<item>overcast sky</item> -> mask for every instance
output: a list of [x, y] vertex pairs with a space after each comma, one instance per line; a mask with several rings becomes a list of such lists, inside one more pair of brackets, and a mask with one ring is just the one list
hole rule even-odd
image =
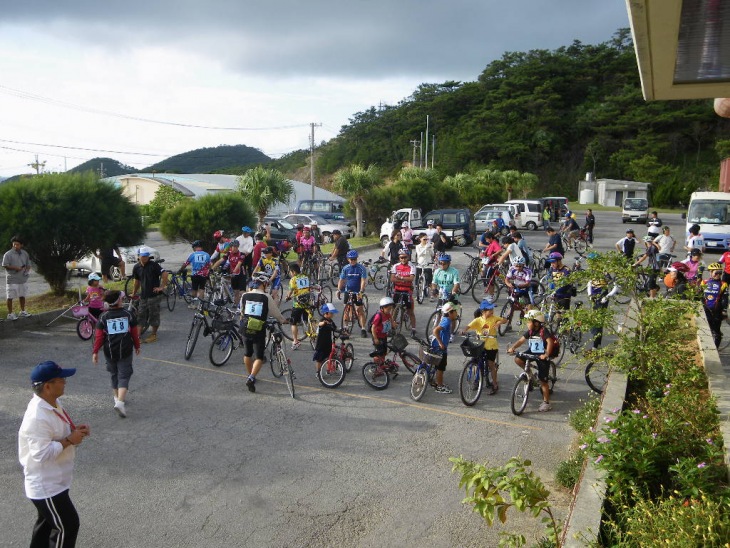
[[210, 1], [178, 0], [128, 0], [124, 2], [26, 0], [22, 2], [2, 2], [0, 22], [0, 177], [29, 172], [36, 153], [48, 171], [62, 171], [97, 156], [111, 157], [139, 169], [170, 156], [193, 149], [228, 144], [246, 144], [274, 157], [309, 146], [309, 122], [321, 123], [315, 134], [316, 143], [333, 138], [353, 114], [381, 103], [393, 104], [410, 95], [419, 84], [451, 80], [474, 81], [487, 65], [507, 51], [556, 48], [573, 42], [598, 43], [609, 40], [617, 29], [629, 26], [624, 0], [326, 0]]

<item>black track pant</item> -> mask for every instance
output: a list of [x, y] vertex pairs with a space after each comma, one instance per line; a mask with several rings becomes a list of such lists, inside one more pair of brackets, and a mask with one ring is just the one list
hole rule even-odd
[[69, 496], [69, 491], [67, 490], [48, 499], [31, 499], [38, 512], [38, 518], [34, 526], [30, 548], [71, 548], [75, 546], [80, 523], [78, 514]]

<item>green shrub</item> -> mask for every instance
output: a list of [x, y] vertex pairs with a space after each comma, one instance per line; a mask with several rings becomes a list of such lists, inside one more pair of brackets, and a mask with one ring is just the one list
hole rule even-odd
[[579, 480], [585, 457], [585, 453], [581, 450], [574, 452], [566, 461], [562, 461], [559, 465], [555, 475], [555, 479], [558, 484], [568, 489], [572, 490]]
[[586, 434], [595, 424], [600, 408], [601, 400], [596, 394], [591, 393], [587, 401], [579, 408], [574, 412], [570, 412], [568, 422], [579, 434]]

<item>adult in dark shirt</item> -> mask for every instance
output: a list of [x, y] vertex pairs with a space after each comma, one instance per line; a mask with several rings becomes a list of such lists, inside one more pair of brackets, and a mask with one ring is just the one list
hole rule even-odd
[[346, 238], [343, 238], [341, 231], [336, 229], [331, 232], [334, 239], [334, 248], [329, 258], [331, 260], [336, 260], [342, 269], [347, 263], [347, 253], [349, 250], [349, 245]]
[[448, 236], [443, 233], [443, 228], [441, 224], [437, 224], [436, 227], [437, 231], [434, 235], [433, 239], [434, 249], [437, 256], [444, 253], [451, 247]]
[[549, 239], [547, 244], [543, 251], [549, 253], [553, 252], [557, 252], [564, 256], [565, 255], [565, 251], [562, 244], [562, 240], [560, 235], [556, 231], [553, 227], [549, 227], [546, 231]]
[[402, 234], [399, 230], [395, 230], [391, 233], [391, 237], [390, 241], [381, 252], [381, 257], [387, 258], [392, 266], [399, 263], [399, 254], [400, 250], [403, 246], [402, 241]]
[[139, 261], [135, 266], [133, 270], [134, 285], [133, 294], [140, 294], [139, 316], [142, 316], [149, 308], [149, 323], [153, 332], [143, 340], [144, 343], [153, 343], [157, 341], [157, 333], [160, 323], [160, 306], [162, 294], [168, 284], [168, 274], [158, 263], [151, 259], [151, 250], [147, 247], [141, 247], [139, 253]]
[[125, 264], [120, 251], [117, 246], [112, 247], [100, 250], [98, 255], [101, 261], [102, 283], [107, 284], [110, 270], [113, 266], [118, 266], [122, 279], [126, 278]]
[[593, 244], [593, 232], [595, 225], [595, 217], [593, 214], [592, 209], [587, 209], [585, 216], [585, 225], [584, 227], [587, 233], [587, 238], [589, 243]]

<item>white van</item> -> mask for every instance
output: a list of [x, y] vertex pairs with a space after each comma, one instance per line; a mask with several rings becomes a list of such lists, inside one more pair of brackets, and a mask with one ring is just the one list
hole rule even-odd
[[524, 228], [530, 230], [536, 230], [540, 227], [542, 227], [542, 202], [538, 200], [525, 200], [516, 199], [505, 202], [508, 204], [514, 204], [518, 206], [519, 218], [518, 228]]
[[700, 226], [700, 233], [703, 237], [705, 250], [730, 251], [730, 193], [720, 192], [696, 192], [691, 194], [686, 220], [686, 236], [690, 226], [696, 224]]
[[648, 214], [649, 204], [647, 199], [643, 198], [626, 198], [623, 203], [622, 214], [622, 223], [633, 222], [642, 224], [646, 224], [648, 219]]

